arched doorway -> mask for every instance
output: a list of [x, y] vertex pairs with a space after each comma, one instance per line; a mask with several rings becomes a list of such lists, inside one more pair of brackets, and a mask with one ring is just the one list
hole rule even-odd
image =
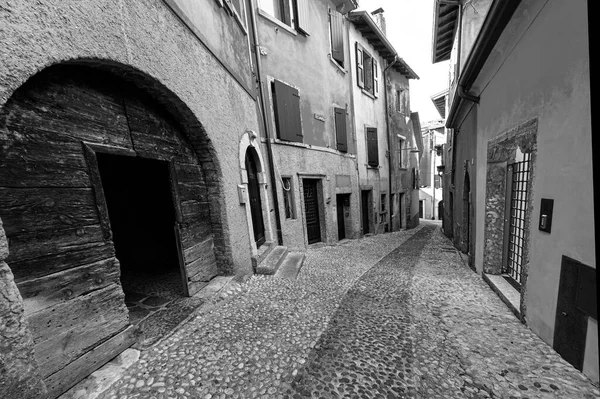
[[248, 178], [248, 192], [253, 230], [253, 234], [257, 249], [258, 248], [265, 243], [265, 230], [262, 212], [261, 189], [258, 176], [259, 172], [257, 165], [258, 155], [253, 147], [248, 147], [245, 158], [245, 165]]
[[[218, 273], [213, 240], [214, 223], [219, 214], [211, 209], [208, 191], [214, 196], [220, 195], [217, 178], [204, 176], [219, 169], [214, 165], [205, 172], [197, 146], [209, 143], [206, 138], [192, 136], [183, 124], [145, 91], [107, 71], [76, 65], [60, 65], [50, 67], [31, 78], [13, 94], [0, 113], [0, 212], [10, 247], [7, 259], [22, 297], [26, 318], [33, 336], [36, 359], [52, 398], [57, 396], [133, 343], [135, 336], [124, 299], [122, 273], [126, 263], [138, 269], [174, 269], [178, 275], [177, 283], [182, 295], [193, 295], [211, 278]], [[145, 222], [144, 229], [118, 230], [118, 224], [131, 216], [136, 211], [136, 220]], [[156, 241], [151, 235], [142, 236], [148, 229], [164, 239]], [[155, 249], [161, 249], [159, 256], [147, 256]], [[130, 192], [132, 187], [143, 190], [143, 194]], [[168, 99], [171, 94], [165, 89], [163, 94]]]
[[462, 252], [467, 254], [470, 253], [471, 231], [470, 227], [471, 223], [470, 200], [470, 179], [468, 171], [465, 173], [465, 177], [463, 187], [463, 210], [462, 243]]

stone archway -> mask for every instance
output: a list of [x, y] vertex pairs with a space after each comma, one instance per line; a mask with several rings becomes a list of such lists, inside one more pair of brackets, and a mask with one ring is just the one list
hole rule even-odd
[[119, 281], [119, 262], [115, 256], [110, 225], [97, 166], [96, 153], [104, 153], [159, 160], [169, 164], [177, 217], [177, 228], [180, 257], [190, 295], [199, 287], [198, 282], [205, 281], [216, 274], [229, 272], [228, 246], [222, 234], [220, 168], [210, 141], [191, 111], [166, 88], [148, 76], [129, 67], [111, 63], [94, 64], [78, 61], [50, 67], [31, 78], [13, 94], [0, 112], [0, 161], [3, 171], [0, 177], [0, 212], [10, 247], [6, 262], [12, 268], [35, 346], [35, 356], [51, 398], [55, 397], [133, 343], [134, 334], [129, 322]]
[[249, 182], [249, 173], [246, 160], [249, 153], [251, 154], [257, 169], [256, 173], [258, 182], [263, 224], [264, 224], [264, 239], [267, 244], [273, 241], [273, 235], [271, 223], [270, 208], [270, 201], [267, 192], [267, 175], [265, 171], [264, 160], [256, 132], [252, 131], [246, 131], [240, 140], [238, 160], [239, 160], [240, 175], [241, 183], [239, 187], [240, 193], [240, 201], [243, 201], [245, 208], [248, 224], [248, 233], [251, 238], [251, 247], [253, 256], [258, 254], [258, 248], [256, 240], [252, 239], [255, 235], [255, 227], [253, 221]]

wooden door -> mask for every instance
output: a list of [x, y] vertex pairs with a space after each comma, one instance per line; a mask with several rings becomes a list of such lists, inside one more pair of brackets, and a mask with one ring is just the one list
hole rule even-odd
[[345, 195], [339, 195], [339, 193], [336, 197], [337, 216], [338, 228], [338, 239], [341, 240], [345, 238], [345, 232], [344, 209], [344, 203]]
[[262, 211], [262, 206], [260, 194], [260, 188], [258, 180], [258, 176], [257, 167], [253, 155], [249, 152], [247, 152], [245, 162], [248, 175], [248, 191], [250, 202], [251, 215], [253, 227], [254, 238], [258, 249], [265, 241], [265, 235]]
[[176, 235], [181, 272], [184, 283], [184, 295], [192, 296], [205, 286], [218, 272], [214, 250], [214, 244], [211, 232], [209, 211], [201, 206], [201, 201], [207, 199], [207, 195], [201, 184], [202, 180], [202, 172], [199, 165], [173, 162], [171, 166], [171, 176], [176, 207], [176, 222], [174, 227]]
[[579, 370], [582, 370], [585, 351], [585, 347], [587, 332], [587, 326], [588, 316], [577, 306], [578, 284], [580, 269], [586, 266], [569, 257], [563, 256], [562, 260], [558, 292], [555, 320], [553, 347], [565, 360]]
[[421, 200], [419, 202], [419, 217], [422, 218], [424, 217], [424, 202], [425, 201]]
[[304, 179], [304, 192], [305, 212], [307, 231], [308, 244], [310, 244], [321, 241], [320, 220], [319, 215], [317, 185], [317, 180]]
[[362, 191], [361, 194], [362, 219], [362, 228], [363, 234], [366, 234], [370, 232], [369, 225], [369, 215], [370, 211], [369, 204], [369, 191]]

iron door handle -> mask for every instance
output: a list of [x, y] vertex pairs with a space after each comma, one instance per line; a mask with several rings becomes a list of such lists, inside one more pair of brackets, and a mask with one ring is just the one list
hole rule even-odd
[[569, 315], [565, 312], [561, 312], [562, 316], [566, 317], [567, 316]]

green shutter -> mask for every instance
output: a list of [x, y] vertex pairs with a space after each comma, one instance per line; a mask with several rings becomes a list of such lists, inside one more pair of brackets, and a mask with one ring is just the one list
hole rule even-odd
[[273, 90], [275, 118], [278, 139], [283, 140], [297, 142], [302, 142], [303, 138], [301, 129], [300, 106], [298, 90], [275, 79], [272, 86]]
[[297, 13], [296, 18], [296, 27], [299, 31], [308, 36], [309, 34], [309, 23], [310, 19], [309, 14], [308, 0], [296, 0]]
[[346, 114], [346, 110], [343, 108], [339, 108], [335, 107], [335, 120], [336, 138], [337, 150], [341, 152], [347, 152], [347, 145]]
[[373, 57], [372, 61], [373, 75], [373, 86], [374, 90], [373, 93], [375, 97], [379, 97], [379, 87], [378, 85], [379, 81], [378, 68], [378, 64], [374, 57]]
[[378, 157], [378, 151], [377, 128], [367, 128], [367, 154], [368, 162], [367, 160], [368, 165], [373, 166], [379, 166]]
[[357, 83], [360, 88], [364, 88], [364, 75], [363, 56], [363, 52], [362, 47], [358, 44], [360, 43], [356, 42], [356, 67], [357, 79]]
[[330, 20], [331, 38], [331, 42], [332, 58], [337, 61], [340, 65], [344, 66], [344, 57], [343, 34], [343, 15], [335, 10], [330, 10]]

